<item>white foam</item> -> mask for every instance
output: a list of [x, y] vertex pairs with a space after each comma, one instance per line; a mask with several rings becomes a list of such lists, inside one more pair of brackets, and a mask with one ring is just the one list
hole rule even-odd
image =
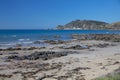
[[17, 39], [20, 41], [29, 41], [31, 39], [27, 38], [25, 39]]
[[109, 32], [105, 32], [108, 34], [109, 34]]
[[17, 39], [20, 41], [24, 41], [26, 39]]
[[34, 43], [31, 41], [26, 41], [24, 42], [21, 43], [27, 44]]

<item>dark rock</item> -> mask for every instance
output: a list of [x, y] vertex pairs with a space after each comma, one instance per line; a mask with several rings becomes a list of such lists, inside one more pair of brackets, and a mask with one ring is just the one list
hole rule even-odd
[[112, 41], [115, 42], [120, 42], [120, 35], [116, 34], [94, 34], [94, 39], [97, 40]]
[[105, 69], [107, 67], [102, 66], [104, 67], [101, 67], [101, 69]]
[[45, 43], [54, 44], [61, 44], [65, 43], [65, 41], [59, 40], [46, 40]]
[[33, 50], [38, 48], [35, 47], [31, 47], [26, 50]]
[[11, 78], [13, 76], [11, 75], [0, 74], [0, 77]]
[[90, 36], [85, 34], [73, 34], [72, 33], [71, 38], [76, 39], [85, 40], [89, 40], [90, 38]]
[[113, 63], [113, 65], [118, 64], [120, 63], [119, 61], [117, 61]]
[[1, 49], [0, 50], [1, 51], [9, 51], [22, 50], [31, 50], [38, 49], [42, 49], [46, 47], [40, 47], [42, 48], [33, 47], [25, 48], [15, 47], [17, 48], [9, 47], [11, 48]]
[[11, 52], [8, 54], [20, 54], [17, 52]]
[[11, 51], [15, 50], [11, 47], [9, 48], [5, 49]]
[[87, 40], [100, 40], [109, 41], [116, 42], [120, 42], [120, 35], [118, 34], [73, 34], [70, 36], [74, 39]]
[[32, 43], [36, 44], [40, 44], [42, 42], [40, 41], [36, 41]]
[[0, 51], [3, 51], [5, 49], [0, 49]]
[[65, 49], [79, 49], [77, 50], [82, 49], [89, 49], [89, 47], [87, 46], [75, 45], [76, 46], [72, 46]]
[[103, 43], [105, 44], [98, 44], [95, 46], [102, 48], [109, 46], [109, 44], [107, 43]]
[[15, 48], [9, 47], [11, 48], [4, 49], [5, 52], [6, 50], [9, 51], [20, 50], [22, 50], [22, 48]]
[[70, 77], [66, 75], [64, 76], [60, 76], [56, 79], [59, 80], [65, 80]]
[[16, 55], [15, 55], [8, 56], [8, 59], [13, 59], [18, 60], [19, 58], [20, 57]]
[[3, 53], [0, 53], [0, 55], [3, 55]]
[[29, 55], [20, 56], [14, 55], [8, 56], [8, 59], [23, 60], [35, 60], [39, 59], [46, 60], [50, 59], [54, 57], [58, 57], [65, 56], [70, 52], [60, 52], [48, 51], [45, 51], [41, 52], [35, 52]]
[[89, 51], [95, 51], [95, 49], [89, 49]]
[[15, 47], [22, 47], [22, 44], [16, 44]]
[[54, 38], [61, 38], [61, 36], [59, 35], [55, 35]]
[[22, 48], [15, 48], [12, 50], [22, 50]]
[[72, 70], [74, 71], [85, 70], [90, 69], [92, 68], [86, 67], [78, 67]]

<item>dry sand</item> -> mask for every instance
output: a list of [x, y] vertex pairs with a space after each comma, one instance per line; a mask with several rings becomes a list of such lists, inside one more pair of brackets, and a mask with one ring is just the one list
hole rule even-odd
[[[98, 77], [105, 75], [112, 72], [120, 67], [120, 43], [107, 42], [101, 41], [97, 41], [93, 40], [85, 41], [72, 40], [71, 42], [65, 44], [51, 45], [47, 46], [47, 48], [38, 50], [38, 49], [30, 51], [15, 51], [20, 53], [17, 55], [20, 55], [29, 54], [35, 51], [75, 51], [78, 53], [68, 54], [67, 56], [57, 57], [51, 59], [45, 60], [23, 60], [18, 60], [4, 61], [4, 58], [9, 55], [10, 55], [9, 53], [14, 51], [1, 51], [2, 55], [0, 55], [0, 80], [91, 80]], [[99, 43], [104, 44], [104, 43], [113, 44], [114, 44], [114, 46], [112, 45], [102, 48], [98, 47], [92, 47], [89, 49], [76, 50], [74, 49], [64, 49], [58, 48], [62, 46], [66, 47], [80, 44], [81, 45], [90, 45], [101, 44]], [[34, 65], [42, 64], [46, 64], [49, 63], [49, 65], [40, 66], [36, 68]], [[40, 67], [44, 68], [42, 69], [38, 68]], [[26, 67], [27, 66], [29, 67]], [[31, 66], [33, 67], [30, 67]]]

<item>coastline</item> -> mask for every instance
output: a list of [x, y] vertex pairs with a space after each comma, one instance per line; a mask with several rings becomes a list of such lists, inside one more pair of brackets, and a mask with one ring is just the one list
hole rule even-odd
[[[40, 47], [48, 44], [44, 44], [44, 41], [47, 40], [69, 40], [74, 39], [73, 36], [77, 34], [77, 35], [79, 39], [79, 36], [87, 37], [92, 35], [95, 36], [94, 34], [98, 35], [97, 34], [103, 35], [102, 34], [114, 36], [114, 35], [118, 35], [120, 34], [120, 30], [0, 30], [0, 48], [4, 47], [7, 48], [11, 47], [15, 47], [19, 45], [20, 47], [20, 45], [24, 47]], [[38, 41], [41, 42], [41, 45], [37, 45], [33, 43], [36, 43]]]
[[0, 0], [0, 80], [120, 80], [120, 14], [120, 0], [80, 0], [40, 0]]
[[23, 49], [20, 49], [18, 46], [18, 50], [13, 48], [14, 49], [2, 50], [0, 52], [0, 80], [45, 80], [77, 80], [75, 79], [82, 80], [91, 80], [101, 76], [103, 76], [107, 74], [112, 72], [120, 67], [120, 51], [119, 46], [120, 48], [120, 42], [115, 42], [108, 40], [103, 40], [105, 39], [100, 40], [78, 39], [71, 39], [73, 40], [61, 41], [57, 42], [46, 41], [51, 45], [49, 45], [45, 47], [41, 47], [37, 48], [35, 47]]

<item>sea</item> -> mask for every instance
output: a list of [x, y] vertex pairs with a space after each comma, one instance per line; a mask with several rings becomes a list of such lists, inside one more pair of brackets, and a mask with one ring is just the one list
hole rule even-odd
[[[32, 30], [31, 28], [31, 30], [27, 29], [29, 30], [26, 29], [22, 30], [24, 29], [20, 30], [21, 29], [17, 30], [13, 29], [14, 30], [9, 29], [11, 30], [0, 30], [0, 47], [13, 47], [17, 44], [20, 44], [25, 47], [28, 46], [46, 46], [46, 44], [34, 44], [32, 43], [36, 41], [51, 40], [69, 40], [71, 39], [71, 35], [74, 34], [120, 34], [120, 30], [46, 30], [36, 29]], [[62, 36], [60, 37], [54, 37], [56, 36]]]

